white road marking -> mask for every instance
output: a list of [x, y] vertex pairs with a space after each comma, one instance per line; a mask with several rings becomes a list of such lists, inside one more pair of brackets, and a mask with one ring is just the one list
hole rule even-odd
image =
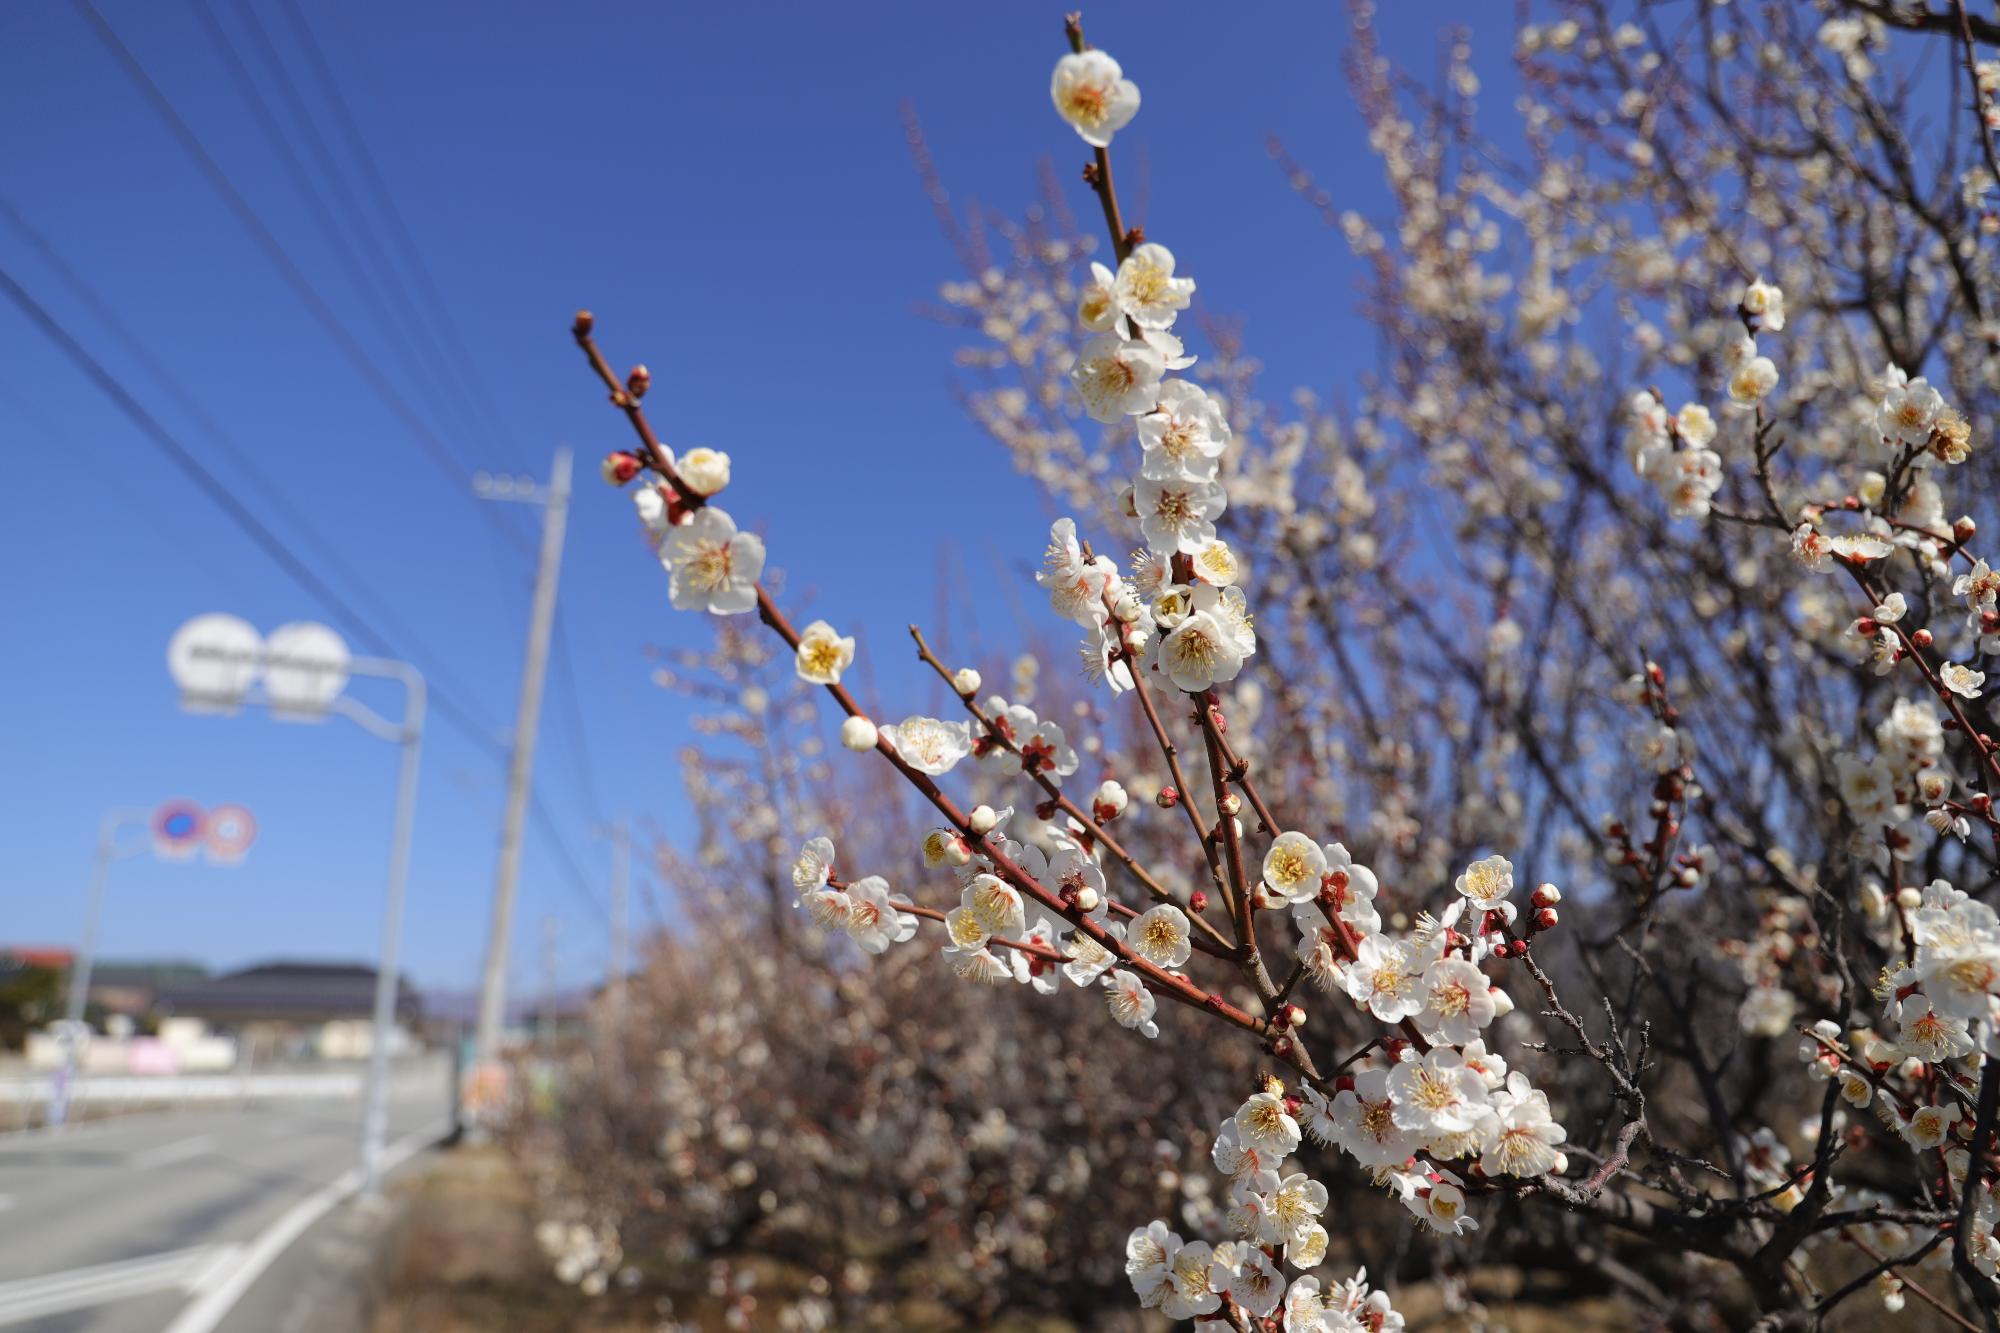
[[207, 1153], [216, 1145], [213, 1135], [198, 1135], [190, 1138], [134, 1153], [126, 1160], [129, 1168], [143, 1170], [172, 1163]]
[[[265, 1270], [309, 1227], [360, 1189], [363, 1174], [356, 1166], [294, 1206], [257, 1237], [232, 1265], [217, 1265], [204, 1275], [199, 1296], [167, 1329], [164, 1333], [211, 1333]], [[446, 1117], [386, 1148], [381, 1165], [385, 1173], [424, 1148], [439, 1141], [449, 1130], [452, 1122]]]
[[187, 1289], [193, 1279], [211, 1270], [220, 1260], [219, 1250], [234, 1256], [237, 1245], [197, 1247], [0, 1284], [0, 1327], [179, 1287]]

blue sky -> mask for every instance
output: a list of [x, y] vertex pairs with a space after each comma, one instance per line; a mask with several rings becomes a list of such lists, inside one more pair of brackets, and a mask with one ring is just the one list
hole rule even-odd
[[[1049, 515], [953, 403], [949, 357], [956, 335], [915, 312], [955, 267], [911, 166], [898, 107], [913, 105], [952, 195], [1014, 212], [1033, 198], [1043, 157], [1071, 181], [1086, 152], [1048, 107], [1047, 73], [1062, 49], [1060, 5], [875, 6], [306, 2], [308, 20], [467, 352], [468, 405], [396, 349], [242, 99], [194, 4], [99, 0], [99, 9], [325, 302], [445, 447], [441, 466], [285, 284], [70, 4], [0, 4], [0, 191], [243, 452], [307, 530], [276, 512], [203, 424], [132, 358], [27, 240], [0, 220], [0, 265], [114, 371], [130, 392], [475, 720], [486, 745], [435, 722], [424, 759], [405, 961], [424, 986], [469, 986], [483, 951], [502, 783], [489, 751], [511, 723], [531, 576], [529, 514], [468, 499], [471, 468], [544, 473], [559, 441], [576, 447], [580, 472], [561, 589], [565, 649], [545, 709], [538, 790], [601, 903], [608, 854], [592, 823], [620, 815], [676, 827], [683, 701], [648, 684], [644, 646], [701, 643], [707, 626], [671, 610], [621, 497], [595, 481], [595, 459], [626, 438], [566, 338], [570, 312], [591, 306], [613, 362], [653, 368], [652, 412], [671, 442], [727, 448], [736, 461], [730, 511], [766, 531], [774, 562], [810, 572], [816, 612], [859, 634], [891, 714], [918, 700], [901, 626], [935, 607], [938, 558], [946, 549], [978, 578], [1033, 562]], [[246, 865], [228, 870], [133, 860], [114, 869], [104, 955], [194, 957], [222, 966], [275, 955], [372, 957], [378, 936], [395, 755], [353, 727], [181, 714], [163, 666], [167, 637], [190, 614], [226, 609], [262, 627], [334, 616], [271, 562], [11, 305], [0, 301], [1, 550], [10, 589], [0, 687], [0, 944], [73, 940], [99, 812], [179, 797], [252, 806], [263, 832]], [[1357, 268], [1266, 156], [1267, 133], [1369, 210], [1382, 190], [1342, 77], [1343, 6], [1307, 6], [1253, 26], [1194, 3], [1104, 4], [1085, 23], [1145, 90], [1144, 111], [1116, 145], [1129, 209], [1180, 256], [1210, 310], [1237, 314], [1279, 386], [1341, 387], [1372, 347], [1352, 309]], [[515, 975], [536, 976], [540, 918], [560, 917], [564, 981], [588, 980], [604, 965], [603, 920], [565, 882], [546, 832], [529, 827]], [[286, 95], [256, 43], [265, 32], [343, 169], [359, 181], [279, 2], [208, 1], [289, 131]], [[1392, 6], [1385, 44], [1427, 71], [1440, 22], [1473, 23], [1490, 115], [1507, 115], [1506, 6]], [[967, 525], [960, 501], [976, 477], [982, 517]]]

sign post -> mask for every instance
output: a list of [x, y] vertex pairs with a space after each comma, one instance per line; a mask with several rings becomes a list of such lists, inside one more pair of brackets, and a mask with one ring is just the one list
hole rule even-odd
[[[144, 827], [150, 831], [152, 852], [160, 860], [187, 861], [207, 850], [211, 861], [219, 865], [239, 865], [255, 836], [255, 819], [241, 806], [224, 806], [207, 813], [196, 802], [170, 799], [152, 811], [115, 809], [106, 812], [100, 823], [87, 899], [84, 928], [71, 972], [66, 1012], [60, 1035], [63, 1059], [56, 1078], [48, 1119], [52, 1125], [66, 1121], [80, 1050], [89, 1030], [84, 1020], [110, 864], [141, 855], [144, 847], [120, 844], [120, 835], [127, 830]], [[225, 819], [232, 833], [222, 846], [227, 855], [216, 854], [218, 824]]]
[[[169, 643], [168, 666], [189, 712], [235, 713], [260, 681], [263, 702], [277, 719], [314, 723], [338, 712], [378, 738], [399, 745], [400, 756], [382, 938], [374, 1000], [374, 1025], [362, 1136], [363, 1194], [377, 1194], [386, 1139], [389, 1036], [395, 1025], [400, 941], [426, 701], [425, 681], [415, 667], [399, 661], [353, 656], [339, 634], [321, 623], [297, 622], [279, 627], [266, 638], [237, 617], [210, 613], [186, 622]], [[209, 812], [201, 835], [210, 854], [226, 861], [233, 848], [254, 836], [255, 822], [238, 807], [225, 807]], [[391, 722], [344, 693], [351, 677], [387, 678], [403, 684], [406, 702], [401, 722]]]

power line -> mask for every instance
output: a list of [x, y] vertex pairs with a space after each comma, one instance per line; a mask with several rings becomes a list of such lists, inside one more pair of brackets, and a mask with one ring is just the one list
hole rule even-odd
[[[226, 513], [284, 572], [328, 608], [354, 638], [373, 653], [389, 657], [395, 651], [367, 620], [277, 537], [165, 427], [4, 268], [0, 266], [0, 293], [4, 293], [50, 342], [63, 352], [108, 399], [206, 496]], [[554, 846], [570, 887], [599, 916], [608, 921], [608, 911], [591, 893], [575, 857], [537, 796], [530, 803], [538, 824]], [[506, 750], [448, 695], [433, 691], [430, 701], [439, 713], [477, 747], [496, 760], [504, 760]]]
[[459, 331], [404, 218], [385, 177], [372, 154], [322, 48], [296, 0], [283, 0], [282, 8], [322, 96], [333, 113], [334, 122], [360, 173], [364, 185], [389, 225], [387, 230], [413, 279], [413, 285], [446, 347], [445, 363], [456, 379], [461, 376], [470, 383], [469, 398], [483, 410], [490, 431], [504, 438], [510, 435], [508, 424], [493, 407], [494, 400], [478, 370], [479, 363], [468, 351]]
[[[398, 321], [391, 316], [377, 282], [360, 260], [335, 218], [335, 211], [316, 185], [268, 101], [263, 96], [235, 44], [217, 20], [206, 0], [190, 0], [191, 9], [228, 75], [307, 208], [346, 277], [370, 315], [394, 345], [398, 359], [411, 364], [423, 358]], [[428, 388], [431, 377], [419, 377]]]
[[[284, 530], [309, 551], [317, 566], [330, 571], [350, 587], [367, 588], [366, 580], [349, 566], [333, 543], [319, 536], [310, 522], [260, 470], [251, 456], [124, 322], [113, 305], [104, 299], [6, 196], [0, 194], [0, 221], [7, 222], [132, 359], [143, 367], [258, 491], [263, 502], [283, 520]], [[443, 660], [379, 600], [370, 597], [355, 600], [372, 603], [373, 616], [400, 642], [434, 662]], [[434, 667], [439, 683], [461, 698], [472, 699], [472, 692], [460, 688]]]
[[[89, 0], [71, 0], [72, 7], [82, 16], [127, 77], [228, 208], [277, 269], [283, 279], [373, 389], [411, 431], [428, 459], [462, 492], [470, 473], [421, 417], [333, 311], [146, 70]], [[499, 529], [524, 551], [529, 548], [520, 533], [504, 525]]]
[[[410, 316], [406, 302], [404, 322], [391, 315], [383, 291], [399, 293], [402, 286], [381, 259], [365, 227], [349, 227], [376, 258], [373, 266], [362, 261], [323, 194], [257, 84], [236, 45], [215, 16], [207, 0], [190, 0], [190, 6], [232, 81], [327, 242], [341, 270], [371, 316], [390, 341], [394, 357], [405, 364], [423, 363], [425, 373], [416, 377], [431, 406], [442, 418], [452, 413], [441, 410], [434, 350], [419, 321]], [[353, 206], [344, 181], [260, 25], [252, 33], [265, 63], [276, 70], [289, 107], [337, 197]], [[455, 423], [460, 431], [474, 438], [485, 433], [476, 427], [468, 429], [469, 416], [461, 413]], [[483, 527], [489, 540], [495, 540], [497, 523]], [[504, 560], [505, 552], [496, 544], [494, 552]]]
[[[286, 64], [248, 0], [239, 0], [236, 10], [257, 55], [271, 75], [312, 156], [371, 266], [382, 274], [388, 296], [399, 311], [426, 371], [425, 385], [441, 390], [457, 414], [459, 427], [474, 436], [490, 434], [485, 424], [475, 421], [474, 399], [465, 393], [452, 363], [410, 299], [408, 284], [399, 280], [392, 262], [318, 126]], [[205, 13], [208, 0], [193, 0]]]

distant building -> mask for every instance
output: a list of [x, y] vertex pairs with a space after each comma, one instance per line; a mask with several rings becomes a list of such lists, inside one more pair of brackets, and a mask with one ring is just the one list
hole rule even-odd
[[[201, 1019], [218, 1030], [234, 1033], [245, 1042], [251, 1058], [290, 1057], [361, 1059], [372, 1051], [376, 968], [363, 964], [277, 961], [185, 984], [162, 986], [154, 999], [161, 1014]], [[399, 978], [392, 1051], [405, 1043], [422, 1018], [421, 1001], [407, 981]]]
[[88, 1000], [106, 1013], [142, 1018], [153, 1010], [159, 992], [165, 988], [190, 985], [204, 981], [210, 974], [205, 965], [189, 961], [104, 961], [92, 967]]

